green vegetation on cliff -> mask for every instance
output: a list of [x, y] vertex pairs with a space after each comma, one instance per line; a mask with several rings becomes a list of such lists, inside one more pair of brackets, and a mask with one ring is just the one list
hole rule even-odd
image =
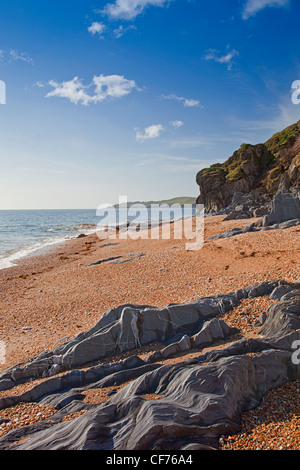
[[267, 141], [263, 144], [252, 145], [244, 143], [240, 147], [233, 155], [222, 164], [218, 163], [212, 165], [208, 168], [203, 169], [199, 172], [200, 178], [211, 178], [222, 181], [226, 184], [231, 184], [248, 177], [249, 174], [254, 175], [265, 189], [268, 191], [276, 190], [281, 176], [289, 167], [292, 163], [298, 167], [300, 154], [296, 155], [288, 150], [292, 148], [300, 134], [300, 121], [275, 134]]
[[[265, 166], [270, 164], [273, 160], [273, 156], [271, 154], [263, 155], [263, 152], [256, 152], [261, 144], [254, 146], [250, 144], [242, 144], [239, 150], [236, 151], [227, 161], [222, 164], [214, 164], [200, 172], [203, 177], [212, 177], [224, 180], [224, 183], [231, 183], [243, 178], [244, 178], [247, 173], [247, 169], [249, 165], [257, 167], [258, 171], [263, 170]], [[257, 157], [259, 153], [262, 153], [261, 158]]]
[[264, 179], [264, 185], [268, 191], [272, 192], [277, 189], [279, 183], [282, 175], [291, 166], [300, 167], [300, 163], [299, 154], [295, 156], [289, 149], [292, 148], [296, 140], [300, 135], [300, 129], [299, 122], [288, 127], [282, 131], [272, 136], [265, 144], [268, 149], [274, 156], [274, 161], [272, 167]]
[[299, 124], [295, 123], [282, 131], [275, 134], [265, 143], [266, 147], [270, 150], [275, 157], [277, 157], [282, 149], [290, 144], [291, 139], [293, 139], [293, 141], [300, 135], [300, 131]]

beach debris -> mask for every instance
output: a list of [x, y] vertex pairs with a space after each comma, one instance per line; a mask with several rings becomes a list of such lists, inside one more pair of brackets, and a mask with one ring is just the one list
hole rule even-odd
[[92, 266], [101, 264], [107, 262], [111, 262], [108, 264], [121, 264], [126, 263], [133, 260], [134, 259], [139, 259], [144, 256], [145, 256], [145, 253], [140, 253], [136, 254], [129, 254], [127, 258], [122, 260], [123, 261], [116, 261], [122, 258], [124, 258], [124, 256], [117, 256], [111, 257], [94, 262], [89, 264], [88, 266]]
[[69, 336], [66, 336], [59, 338], [55, 341], [60, 342], [64, 342], [70, 339], [70, 337]]
[[99, 248], [103, 248], [111, 246], [119, 245], [119, 243], [107, 243], [103, 245], [99, 245]]
[[121, 264], [129, 262], [135, 259], [139, 259], [146, 255], [144, 254], [146, 253], [141, 253], [137, 254], [129, 254], [127, 259], [120, 261], [114, 261], [110, 264]]
[[99, 265], [106, 262], [112, 261], [123, 257], [121, 256], [116, 256], [114, 257], [108, 257], [110, 258], [102, 259], [91, 263], [87, 266], [92, 266]]

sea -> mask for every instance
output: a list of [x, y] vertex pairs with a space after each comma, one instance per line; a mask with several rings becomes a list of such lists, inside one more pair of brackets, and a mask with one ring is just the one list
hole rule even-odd
[[156, 221], [178, 220], [191, 215], [191, 212], [179, 207], [172, 210], [166, 209], [155, 210], [150, 208], [143, 208], [138, 212], [130, 208], [81, 209], [51, 210], [0, 210], [0, 269], [10, 268], [22, 259], [48, 250], [83, 233], [85, 235], [96, 232], [96, 228], [122, 226], [128, 222], [137, 221], [141, 224]]

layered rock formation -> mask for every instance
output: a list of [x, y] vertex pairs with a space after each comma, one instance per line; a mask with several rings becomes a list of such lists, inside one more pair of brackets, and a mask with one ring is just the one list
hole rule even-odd
[[[215, 164], [208, 168], [201, 170], [197, 175], [196, 180], [200, 190], [200, 195], [197, 200], [197, 204], [204, 204], [206, 212], [218, 212], [233, 203], [237, 205], [248, 203], [247, 209], [252, 217], [265, 215], [265, 212], [255, 216], [254, 210], [263, 207], [268, 208], [268, 203], [276, 193], [293, 188], [300, 185], [300, 120], [293, 125], [276, 134], [265, 143], [256, 145], [244, 144], [227, 160], [222, 164]], [[237, 194], [242, 195], [248, 195], [248, 201], [233, 201], [233, 197]]]
[[275, 224], [279, 224], [291, 220], [300, 219], [300, 188], [293, 191], [285, 191], [281, 193], [276, 194], [273, 199], [271, 205], [270, 213], [264, 217], [262, 225], [265, 226], [269, 226]]
[[[93, 328], [52, 351], [31, 359], [28, 363], [7, 369], [0, 376], [0, 389], [2, 393], [0, 409], [17, 403], [34, 401], [58, 409], [52, 417], [29, 426], [13, 430], [0, 439], [0, 450], [139, 450], [216, 449], [221, 435], [239, 432], [241, 412], [256, 407], [268, 390], [300, 377], [300, 365], [293, 359], [294, 345], [300, 338], [300, 285], [277, 281], [263, 283], [223, 295], [209, 297], [187, 304], [176, 304], [161, 308], [145, 306], [122, 306], [106, 313]], [[223, 346], [219, 343], [237, 332], [221, 319], [224, 314], [240, 304], [241, 300], [267, 295], [279, 300], [271, 306], [257, 337], [236, 339]], [[157, 340], [162, 341], [164, 347], [144, 360], [135, 356], [110, 364], [104, 364], [100, 361], [116, 352], [132, 350], [137, 344], [145, 344]], [[91, 406], [83, 402], [84, 392], [118, 384], [129, 383], [103, 403]], [[199, 354], [191, 359], [184, 358], [175, 364], [163, 364], [161, 359], [198, 347]], [[21, 395], [9, 393], [14, 386], [42, 376], [46, 378]], [[71, 412], [86, 411], [76, 419], [66, 420]], [[155, 400], [147, 399], [150, 393], [160, 398]]]
[[[277, 193], [271, 202], [268, 214], [256, 221], [243, 228], [236, 227], [222, 233], [216, 234], [210, 237], [211, 239], [226, 238], [244, 234], [250, 232], [256, 232], [262, 230], [267, 230], [286, 229], [300, 224], [300, 188], [293, 188], [290, 190]], [[236, 211], [232, 211], [224, 220], [231, 220], [237, 218], [247, 218], [247, 215], [243, 216], [243, 214], [236, 217]]]

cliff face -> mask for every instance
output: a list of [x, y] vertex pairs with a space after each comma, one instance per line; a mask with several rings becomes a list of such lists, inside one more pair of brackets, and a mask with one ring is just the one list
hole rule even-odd
[[198, 173], [196, 179], [200, 189], [200, 195], [196, 202], [204, 205], [207, 212], [221, 210], [230, 204], [235, 193], [241, 193], [246, 194], [253, 191], [257, 194], [273, 195], [278, 191], [285, 190], [300, 185], [300, 120], [270, 138], [266, 143], [254, 145], [244, 144], [227, 160], [222, 164], [214, 164]]

